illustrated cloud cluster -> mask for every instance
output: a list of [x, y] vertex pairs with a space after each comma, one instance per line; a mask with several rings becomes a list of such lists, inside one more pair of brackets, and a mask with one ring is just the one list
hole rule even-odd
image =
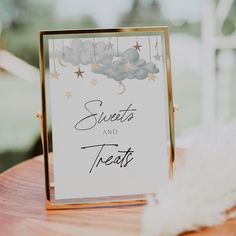
[[144, 59], [140, 59], [139, 57], [139, 53], [133, 48], [129, 48], [122, 53], [120, 57], [120, 60], [117, 60], [107, 65], [101, 65], [92, 69], [94, 73], [106, 75], [109, 78], [113, 79], [117, 81], [121, 81], [125, 79], [136, 79], [141, 80], [146, 79], [149, 73], [158, 73], [159, 71], [155, 64], [151, 62], [147, 63]]
[[[136, 79], [141, 80], [147, 78], [149, 73], [158, 73], [159, 70], [154, 63], [148, 62], [144, 59], [140, 59], [139, 54], [136, 49], [132, 48], [127, 48], [124, 52], [116, 54], [118, 53], [102, 41], [96, 42], [95, 44], [91, 41], [87, 40], [83, 41], [79, 39], [73, 39], [70, 47], [64, 47], [61, 53], [60, 53], [64, 62], [70, 63], [74, 66], [93, 64], [95, 63], [99, 65], [92, 67], [92, 72], [98, 74], [102, 74], [108, 77], [117, 81], [121, 81], [125, 79]], [[59, 56], [58, 51], [55, 56]]]

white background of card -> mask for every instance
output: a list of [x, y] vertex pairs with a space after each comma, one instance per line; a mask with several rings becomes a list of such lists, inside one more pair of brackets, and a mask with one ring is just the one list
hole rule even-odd
[[[165, 79], [162, 60], [157, 62], [157, 66], [160, 71], [156, 76], [156, 81], [140, 80], [135, 79], [131, 80], [127, 79], [123, 81], [126, 87], [126, 93], [119, 95], [119, 85], [115, 80], [106, 78], [106, 76], [96, 74], [91, 72], [91, 65], [86, 66], [82, 65], [79, 67], [84, 71], [83, 78], [76, 78], [75, 72], [78, 68], [69, 64], [65, 67], [60, 66], [56, 60], [56, 68], [61, 77], [58, 80], [50, 78], [52, 117], [54, 166], [55, 199], [71, 199], [76, 198], [110, 196], [136, 194], [144, 194], [157, 192], [160, 187], [168, 180], [167, 134], [166, 103], [164, 96], [164, 83]], [[136, 108], [135, 117], [132, 121], [123, 123], [117, 122], [112, 122], [103, 123], [88, 131], [77, 131], [74, 127], [77, 122], [82, 118], [89, 114], [84, 108], [84, 103], [94, 99], [98, 99], [103, 101], [103, 107], [96, 110], [99, 114], [103, 111], [108, 114], [114, 113], [126, 108], [132, 103], [132, 108]], [[126, 150], [132, 146], [134, 160], [125, 168], [121, 168], [116, 164], [108, 166], [100, 165], [90, 173], [88, 173], [98, 153], [98, 148], [93, 148], [89, 150], [81, 150], [81, 146], [100, 144], [105, 143], [118, 143], [119, 147], [110, 147], [103, 150], [102, 156], [105, 157], [118, 154], [117, 150]], [[149, 62], [148, 37], [138, 37], [139, 44], [142, 45], [140, 54], [140, 58], [144, 58]], [[119, 49], [122, 51], [135, 44], [136, 37], [123, 37], [119, 39]], [[54, 39], [55, 50], [61, 50], [62, 46], [62, 39]], [[102, 130], [117, 129], [118, 135], [104, 135]], [[90, 79], [98, 78], [98, 84], [95, 86], [91, 86]], [[73, 95], [69, 98], [65, 97], [65, 93], [68, 89]], [[155, 37], [151, 37], [151, 48], [154, 49]], [[71, 39], [64, 39], [64, 45], [70, 45]], [[96, 41], [103, 41], [107, 43], [109, 39], [97, 38]], [[52, 57], [50, 60], [50, 72], [53, 72]], [[52, 40], [49, 40], [49, 50], [52, 51]], [[161, 48], [161, 40], [159, 36], [159, 48]], [[152, 59], [155, 52], [152, 50]], [[111, 42], [115, 45], [115, 39]]]

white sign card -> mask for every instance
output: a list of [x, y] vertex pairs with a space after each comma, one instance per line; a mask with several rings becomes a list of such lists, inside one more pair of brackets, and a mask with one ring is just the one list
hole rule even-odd
[[50, 97], [53, 149], [53, 163], [55, 194], [55, 200], [106, 197], [157, 193], [159, 188], [168, 181], [169, 161], [168, 147], [169, 143], [169, 123], [168, 98], [166, 68], [166, 51], [165, 38], [161, 32], [141, 34], [134, 32], [129, 34], [121, 33], [105, 34], [101, 33], [91, 34], [77, 34], [70, 37], [61, 35], [48, 38], [49, 62], [49, 74], [47, 78], [50, 82]]

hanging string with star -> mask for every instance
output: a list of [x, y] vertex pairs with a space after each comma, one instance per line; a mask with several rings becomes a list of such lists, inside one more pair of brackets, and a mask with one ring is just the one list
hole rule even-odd
[[106, 48], [109, 52], [110, 51], [112, 50], [114, 45], [111, 43], [111, 39], [109, 36], [108, 41], [108, 45], [107, 43]]
[[[149, 56], [149, 62], [151, 63], [152, 62], [151, 59], [152, 58], [151, 51], [151, 40], [149, 35], [148, 38], [148, 42]], [[149, 73], [147, 78], [148, 78], [149, 81], [155, 81], [156, 80], [156, 76], [152, 73]]]
[[155, 45], [156, 53], [154, 56], [155, 61], [158, 61], [156, 60], [160, 61], [161, 55], [159, 53], [159, 49], [158, 40], [158, 36], [156, 36], [156, 41]]
[[58, 73], [56, 69], [55, 56], [55, 51], [54, 38], [52, 41], [53, 53], [52, 58], [53, 56], [53, 72], [50, 73], [50, 74], [53, 80], [54, 79], [59, 79], [60, 74]]
[[83, 75], [85, 72], [81, 70], [80, 66], [79, 65], [77, 71], [73, 72], [77, 75], [78, 80], [80, 77], [83, 78]]
[[143, 46], [140, 44], [139, 45], [138, 38], [136, 35], [136, 41], [134, 46], [132, 47], [134, 48], [138, 51], [140, 52], [140, 48]]

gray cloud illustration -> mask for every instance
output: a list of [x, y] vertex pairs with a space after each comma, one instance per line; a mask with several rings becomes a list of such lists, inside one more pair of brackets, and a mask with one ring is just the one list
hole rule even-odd
[[113, 79], [117, 81], [121, 81], [125, 79], [135, 79], [141, 80], [146, 79], [149, 73], [158, 73], [159, 71], [155, 64], [151, 62], [147, 63], [144, 59], [140, 59], [139, 57], [139, 53], [134, 49], [130, 48], [126, 50], [121, 54], [120, 60], [115, 61], [108, 65], [101, 65], [91, 70], [95, 73], [105, 75], [109, 78]]
[[61, 56], [64, 62], [72, 64], [74, 66], [93, 64], [95, 63], [99, 65], [92, 68], [92, 72], [97, 74], [101, 74], [107, 76], [107, 78], [113, 79], [117, 81], [121, 81], [125, 79], [136, 79], [141, 80], [146, 79], [149, 73], [158, 73], [159, 70], [154, 63], [148, 62], [144, 59], [140, 59], [139, 54], [136, 49], [132, 48], [128, 48], [123, 52], [117, 55], [116, 51], [106, 46], [108, 45], [101, 41], [94, 43], [88, 40], [73, 39], [71, 43], [70, 47], [64, 47], [61, 53], [57, 51], [53, 56]]

